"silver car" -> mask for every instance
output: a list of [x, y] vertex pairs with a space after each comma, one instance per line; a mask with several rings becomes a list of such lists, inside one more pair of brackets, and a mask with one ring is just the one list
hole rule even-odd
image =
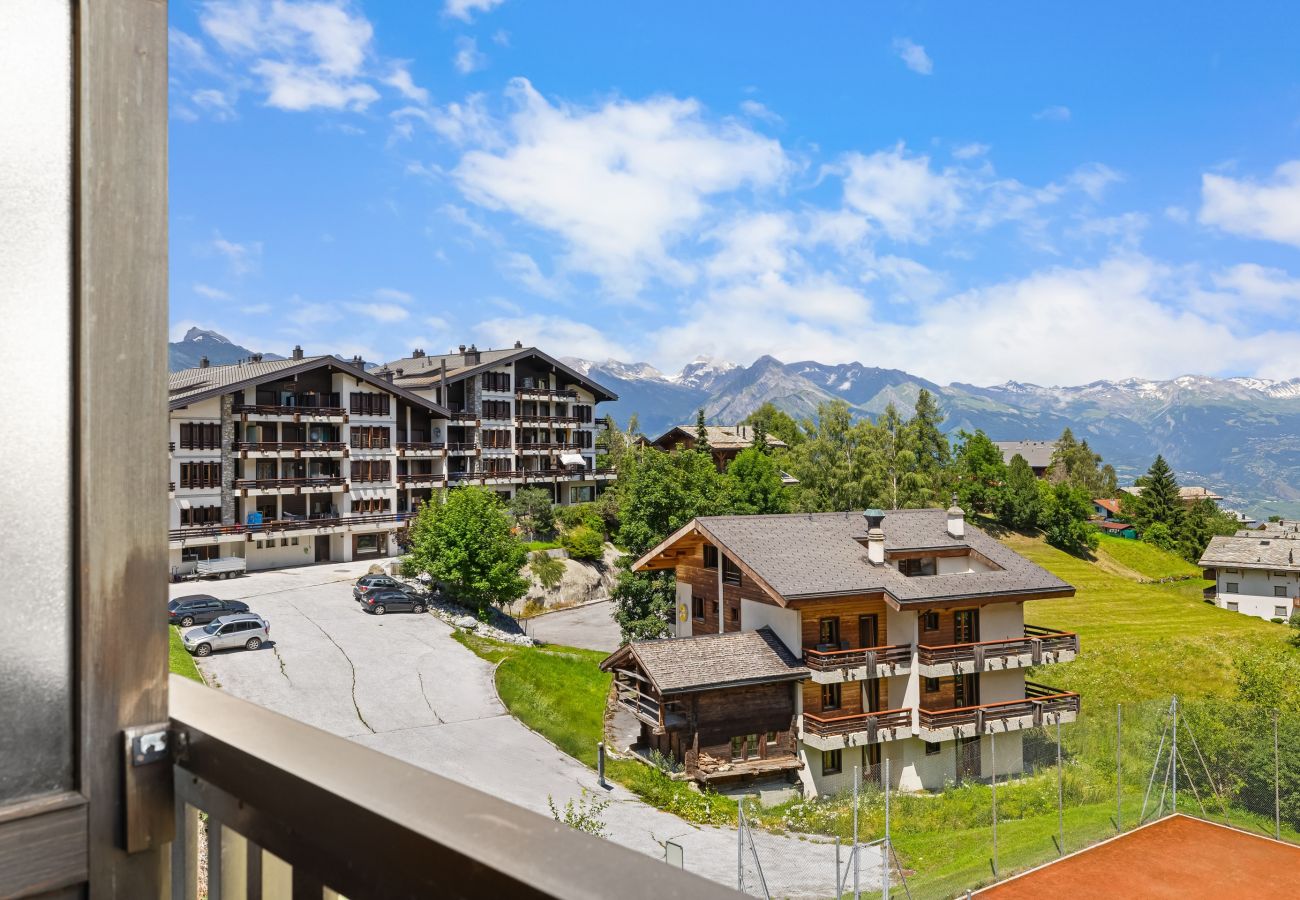
[[251, 650], [258, 650], [263, 642], [269, 639], [269, 621], [255, 614], [245, 613], [223, 616], [215, 619], [207, 625], [190, 629], [183, 634], [182, 641], [187, 651], [199, 657], [206, 657], [214, 651], [241, 647]]

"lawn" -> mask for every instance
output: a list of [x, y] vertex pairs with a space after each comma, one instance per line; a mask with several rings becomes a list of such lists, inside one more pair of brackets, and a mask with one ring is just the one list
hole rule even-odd
[[557, 541], [553, 540], [534, 540], [532, 541], [523, 542], [523, 546], [528, 552], [543, 551], [560, 548], [561, 544]]
[[[1155, 580], [1184, 578], [1200, 579], [1203, 570], [1178, 556], [1141, 541], [1125, 539], [1107, 535], [1100, 535], [1100, 544], [1096, 555], [1101, 566], [1122, 575], [1136, 575], [1142, 579]], [[1115, 566], [1108, 566], [1107, 562], [1114, 562]]]
[[185, 649], [181, 641], [179, 631], [176, 627], [169, 627], [169, 669], [171, 673], [178, 674], [200, 683], [204, 683], [192, 656]]

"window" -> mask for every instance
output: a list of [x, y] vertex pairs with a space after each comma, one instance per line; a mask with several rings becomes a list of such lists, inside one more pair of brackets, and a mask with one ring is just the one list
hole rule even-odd
[[493, 420], [508, 420], [511, 416], [511, 402], [504, 400], [484, 400], [481, 405], [482, 409], [482, 418]]
[[1235, 594], [1239, 592], [1239, 584], [1235, 582], [1227, 582], [1225, 585], [1225, 592], [1231, 594]]
[[179, 446], [183, 449], [221, 449], [221, 427], [219, 423], [182, 423], [179, 427]]
[[511, 378], [510, 373], [498, 372], [486, 372], [481, 374], [480, 379], [483, 391], [505, 392], [509, 392], [511, 388], [510, 384]]
[[740, 586], [742, 582], [742, 576], [740, 568], [729, 558], [724, 555], [721, 558], [723, 581], [724, 584], [736, 586]]
[[180, 522], [181, 526], [216, 525], [221, 524], [222, 519], [220, 506], [210, 506], [194, 507], [180, 510]]
[[355, 449], [382, 449], [390, 447], [391, 429], [386, 427], [354, 426], [350, 430], [350, 446]]
[[770, 731], [766, 733], [765, 740], [768, 747], [770, 747], [776, 744], [778, 739], [778, 733], [774, 731]]
[[841, 750], [822, 751], [822, 774], [826, 775], [839, 774], [842, 770], [842, 754]]
[[932, 575], [936, 574], [936, 559], [931, 557], [916, 559], [907, 559], [899, 560], [898, 566], [900, 571], [903, 575], [911, 577]]
[[731, 760], [736, 761], [745, 759], [745, 737], [737, 736], [731, 738]]
[[291, 546], [299, 546], [300, 539], [297, 537], [293, 537], [291, 540]]
[[355, 549], [354, 554], [372, 554], [380, 552], [379, 535], [371, 534], [367, 535], [359, 535], [355, 536]]
[[1239, 604], [1236, 602], [1230, 601], [1225, 605], [1229, 611], [1239, 611]]
[[289, 542], [288, 538], [281, 538], [280, 543], [280, 547], [285, 547], [289, 546]]
[[215, 545], [210, 546], [188, 547], [182, 549], [182, 562], [188, 562], [215, 559], [219, 557], [219, 547]]
[[933, 742], [925, 741], [925, 755], [929, 756], [938, 754], [941, 749], [941, 744], [938, 742]]
[[1287, 608], [1284, 606], [1274, 606], [1274, 616], [1277, 618], [1287, 618]]
[[841, 689], [842, 685], [838, 683], [822, 684], [822, 711], [838, 710], [841, 706]]
[[193, 489], [198, 488], [212, 488], [221, 486], [221, 463], [181, 463], [180, 468], [180, 487]]
[[704, 610], [704, 598], [701, 596], [692, 596], [692, 615], [695, 620], [703, 620], [705, 615]]
[[939, 615], [937, 611], [927, 611], [922, 614], [921, 621], [921, 626], [923, 631], [937, 631], [939, 628]]
[[353, 392], [350, 396], [350, 413], [356, 415], [381, 416], [390, 415], [390, 394], [377, 392]]
[[703, 549], [704, 569], [717, 569], [718, 565], [718, 551], [717, 547], [710, 545], [705, 545]]
[[1277, 598], [1285, 598], [1287, 595], [1287, 588], [1283, 585], [1275, 585], [1273, 589], [1273, 595]]
[[738, 619], [738, 607], [730, 603], [727, 607], [727, 620], [734, 622]]
[[364, 461], [353, 460], [351, 466], [351, 480], [359, 482], [391, 482], [391, 461], [387, 460]]
[[940, 690], [939, 679], [936, 677], [925, 677], [923, 683], [924, 691], [927, 693], [936, 693]]
[[819, 632], [818, 647], [827, 646], [833, 649], [838, 649], [840, 636], [839, 621], [838, 617], [819, 618]]

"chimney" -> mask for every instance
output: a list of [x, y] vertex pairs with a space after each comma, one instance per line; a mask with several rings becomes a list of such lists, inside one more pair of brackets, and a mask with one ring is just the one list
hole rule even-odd
[[514, 344], [514, 349], [518, 350], [523, 348], [522, 342], [518, 340]]
[[250, 361], [256, 363], [260, 363], [263, 359], [263, 355], [260, 353], [255, 353], [250, 357]]
[[292, 359], [299, 360], [303, 359], [303, 353], [302, 349], [300, 345], [295, 345], [292, 352]]
[[868, 530], [866, 543], [868, 560], [872, 565], [879, 566], [884, 564], [884, 534], [882, 526], [885, 513], [881, 510], [873, 508], [865, 511], [863, 515], [866, 520]]
[[458, 352], [463, 356], [466, 350], [466, 345], [462, 344], [458, 346]]
[[475, 345], [471, 344], [468, 349], [463, 352], [464, 365], [477, 365], [480, 361], [480, 354]]
[[952, 494], [951, 505], [947, 511], [947, 532], [950, 537], [957, 538], [964, 538], [964, 512], [958, 505], [958, 500], [956, 494]]
[[201, 356], [199, 363], [199, 368], [206, 368], [210, 366], [210, 362], [207, 356]]
[[412, 358], [417, 359], [425, 357], [425, 352], [422, 348], [418, 348], [412, 351]]
[[352, 361], [352, 365], [358, 368], [364, 368], [364, 361], [360, 355], [354, 355]]

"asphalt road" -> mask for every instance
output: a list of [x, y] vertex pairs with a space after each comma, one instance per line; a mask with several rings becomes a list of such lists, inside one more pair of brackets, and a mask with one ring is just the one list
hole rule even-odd
[[[330, 564], [252, 574], [238, 579], [171, 586], [171, 596], [202, 592], [248, 602], [252, 610], [271, 621], [270, 641], [259, 651], [222, 651], [198, 662], [209, 683], [240, 697], [548, 816], [548, 797], [558, 806], [587, 792], [613, 801], [604, 814], [609, 840], [663, 859], [663, 841], [681, 843], [687, 869], [725, 884], [736, 885], [737, 839], [735, 829], [697, 827], [651, 807], [623, 789], [601, 790], [594, 773], [507, 714], [496, 693], [492, 667], [450, 638], [452, 629], [436, 616], [393, 612], [380, 618], [363, 612], [351, 596], [351, 584], [367, 568], [366, 564]], [[758, 832], [754, 840], [772, 896], [823, 898], [834, 895], [835, 845]], [[558, 623], [574, 633], [600, 633], [599, 610], [589, 609]], [[862, 884], [874, 884], [871, 856], [863, 851]]]
[[613, 618], [612, 603], [607, 600], [543, 614], [525, 620], [525, 632], [543, 642], [606, 652], [616, 650], [620, 643], [620, 631]]

